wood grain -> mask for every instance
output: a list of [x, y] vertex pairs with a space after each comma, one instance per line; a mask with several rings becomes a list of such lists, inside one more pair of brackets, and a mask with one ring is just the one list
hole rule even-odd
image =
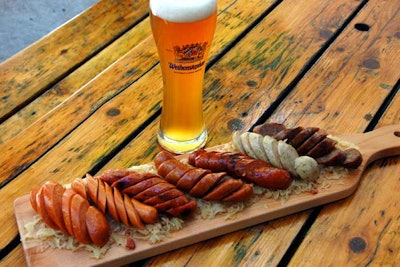
[[[119, 35], [141, 19], [148, 11], [147, 1], [142, 0], [140, 1], [101, 1], [90, 8], [82, 15], [63, 25], [51, 34], [46, 36], [35, 43], [28, 48], [15, 55], [1, 64], [0, 81], [0, 100], [0, 118], [8, 114], [27, 101], [41, 93], [50, 86], [79, 65], [86, 59], [90, 57], [96, 53]], [[20, 62], [24, 62], [23, 66]]]
[[[303, 193], [299, 194], [294, 194], [285, 202], [269, 198], [261, 198], [238, 214], [234, 219], [228, 220], [221, 216], [217, 216], [213, 219], [203, 221], [199, 218], [190, 218], [185, 221], [185, 227], [161, 243], [151, 245], [143, 241], [136, 240], [136, 248], [132, 251], [119, 247], [112, 247], [106, 257], [97, 261], [90, 258], [87, 252], [74, 252], [49, 248], [44, 250], [45, 244], [34, 241], [22, 241], [28, 265], [33, 266], [74, 266], [78, 264], [82, 266], [94, 265], [123, 264], [135, 261], [162, 253], [205, 240], [216, 236], [223, 235], [244, 228], [324, 204], [344, 198], [352, 194], [357, 187], [365, 167], [373, 158], [400, 155], [400, 138], [394, 135], [395, 130], [400, 132], [400, 124], [381, 128], [363, 135], [356, 135], [342, 139], [353, 142], [360, 147], [363, 157], [363, 163], [358, 169], [352, 170], [339, 180], [331, 181], [328, 188], [318, 188], [318, 194]], [[24, 225], [32, 219], [35, 213], [29, 204], [29, 195], [16, 199], [14, 206], [18, 227], [22, 237], [25, 233]], [[188, 155], [181, 155], [178, 159], [187, 159]], [[217, 151], [219, 147], [208, 149]]]
[[[157, 62], [156, 50], [151, 36], [149, 36], [97, 76], [77, 90], [64, 101], [32, 124], [23, 131], [0, 146], [4, 153], [0, 160], [0, 164], [5, 167], [0, 170], [0, 179], [4, 181], [17, 176], [17, 178], [6, 185], [0, 192], [0, 198], [13, 200], [20, 196], [25, 194], [35, 185], [51, 179], [64, 183], [68, 183], [72, 177], [79, 177], [83, 175], [110, 153], [133, 132], [159, 110], [161, 103], [162, 80], [159, 68], [152, 68]], [[211, 58], [240, 36], [248, 24], [255, 20], [273, 1], [221, 1], [219, 18], [223, 23], [218, 23], [215, 39], [212, 47]], [[12, 221], [1, 234], [0, 243], [3, 248], [17, 233], [17, 228], [13, 218], [12, 202], [8, 202], [3, 205], [2, 219]], [[147, 139], [140, 147], [145, 148], [157, 148], [156, 142], [151, 143]], [[34, 161], [34, 166], [23, 172]], [[256, 6], [260, 7], [255, 13], [254, 10]], [[109, 99], [118, 94], [114, 99]]]

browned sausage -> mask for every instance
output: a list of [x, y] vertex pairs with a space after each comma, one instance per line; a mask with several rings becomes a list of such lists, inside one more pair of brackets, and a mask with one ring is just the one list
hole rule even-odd
[[115, 221], [120, 222], [120, 221], [116, 208], [114, 199], [113, 190], [110, 185], [104, 182], [104, 184], [106, 195], [107, 210], [108, 212]]
[[246, 184], [246, 186], [243, 186], [231, 194], [227, 196], [223, 199], [223, 201], [236, 202], [241, 202], [249, 200], [248, 195], [253, 193], [253, 186], [249, 184]]
[[106, 212], [107, 196], [106, 191], [105, 184], [102, 180], [98, 180], [98, 185], [97, 202], [97, 206], [104, 215]]
[[165, 211], [165, 209], [161, 209], [160, 206], [157, 207], [155, 206], [157, 205], [165, 202], [180, 196], [183, 196], [184, 194], [183, 192], [174, 188], [175, 189], [165, 191], [159, 194], [153, 195], [153, 196], [143, 200], [143, 203], [149, 205], [153, 206], [157, 208], [157, 209], [161, 211]]
[[97, 198], [99, 182], [98, 182], [99, 180], [94, 178], [90, 175], [87, 174], [86, 177], [85, 181], [87, 182], [87, 194], [92, 201], [96, 203], [97, 203]]
[[309, 151], [308, 151], [306, 155], [311, 157], [316, 158], [320, 157], [329, 153], [334, 149], [337, 142], [329, 138], [326, 138], [322, 140], [317, 144]]
[[71, 213], [70, 209], [71, 207], [71, 203], [72, 197], [77, 193], [70, 189], [66, 189], [63, 194], [62, 201], [62, 210], [63, 218], [67, 231], [69, 235], [74, 236], [73, 227], [72, 229]]
[[130, 226], [130, 224], [128, 220], [128, 217], [126, 209], [124, 205], [124, 203], [123, 198], [121, 193], [118, 189], [114, 187], [113, 190], [114, 200], [118, 216], [124, 225], [125, 224], [126, 226]]
[[[288, 171], [278, 168], [274, 167], [268, 163], [261, 160], [254, 159], [250, 157], [240, 153], [222, 153], [218, 152], [213, 155], [219, 155], [221, 159], [220, 162], [221, 165], [219, 169], [222, 168], [231, 175], [238, 177], [247, 181], [266, 188], [273, 189], [285, 189], [289, 187], [291, 183], [292, 179]], [[203, 153], [197, 155], [196, 159], [195, 164], [199, 162], [197, 158], [202, 157], [207, 157], [208, 152], [203, 150]], [[198, 167], [203, 167], [201, 166], [195, 165]]]
[[[150, 178], [157, 177], [157, 175], [150, 173], [144, 173], [130, 172], [129, 175], [125, 176], [118, 180], [117, 180], [109, 185], [111, 185], [111, 187], [115, 187], [120, 190], [122, 191], [122, 189], [126, 188], [132, 185], [135, 185], [140, 182], [146, 180]], [[102, 180], [101, 176], [100, 175], [99, 179]], [[105, 181], [103, 182], [108, 182], [106, 181]]]
[[298, 147], [297, 151], [299, 154], [300, 155], [304, 155], [308, 153], [316, 145], [320, 142], [327, 137], [327, 133], [323, 130], [318, 130], [315, 132]]
[[206, 193], [210, 191], [210, 189], [220, 182], [226, 175], [226, 173], [224, 172], [221, 172], [217, 173], [212, 173], [204, 177], [195, 185], [193, 187], [189, 192], [189, 194], [195, 197], [201, 198], [202, 196], [206, 195]]
[[157, 209], [148, 205], [146, 205], [133, 198], [130, 198], [131, 201], [134, 207], [137, 211], [142, 221], [147, 224], [152, 224], [157, 222], [158, 218], [158, 213]]
[[[171, 215], [168, 210], [170, 210], [174, 212], [173, 216], [177, 216], [177, 211], [181, 210], [188, 214], [189, 207], [193, 208], [192, 212], [196, 207], [192, 205], [187, 205], [185, 209], [174, 209], [181, 205], [185, 205], [191, 201], [184, 193], [176, 188], [176, 186], [169, 183], [157, 175], [149, 173], [130, 172], [128, 175], [112, 182], [111, 187], [119, 189], [123, 194], [127, 194], [129, 197], [134, 198], [142, 203], [156, 208], [158, 211], [167, 213]], [[185, 201], [173, 202], [168, 202], [171, 204], [176, 206], [164, 205], [163, 203], [179, 196], [181, 196], [180, 200], [184, 200]], [[101, 175], [98, 179], [102, 179]]]
[[105, 182], [111, 185], [114, 182], [135, 172], [128, 169], [111, 169], [103, 172], [99, 178]]
[[343, 166], [347, 168], [357, 168], [362, 162], [362, 156], [360, 152], [357, 149], [351, 148], [344, 151], [345, 155], [345, 159], [343, 163]]
[[320, 129], [316, 127], [306, 127], [301, 131], [293, 138], [289, 144], [293, 146], [293, 147], [297, 149], [310, 137], [316, 132]]
[[[189, 170], [189, 166], [181, 162], [168, 152], [162, 150], [155, 158], [155, 162], [158, 167], [157, 171], [167, 177], [174, 177], [172, 178], [165, 178], [173, 183], [180, 189], [196, 197], [203, 198], [207, 200], [219, 200], [230, 199], [230, 202], [240, 198], [225, 198], [229, 195], [243, 187], [249, 187], [243, 181], [229, 177], [225, 172], [221, 172], [217, 175], [209, 170], [203, 168], [193, 167], [191, 165]], [[206, 152], [205, 150], [201, 149], [189, 155], [189, 163], [192, 161], [198, 164], [204, 164], [208, 166], [213, 154], [217, 152]], [[249, 199], [252, 195], [252, 190], [240, 190], [241, 193], [247, 195], [240, 197], [243, 199]], [[224, 184], [220, 184], [223, 177], [225, 181]], [[228, 190], [227, 184], [231, 185]]]
[[41, 186], [36, 195], [36, 200], [37, 212], [47, 226], [54, 229], [59, 230], [59, 228], [56, 224], [56, 223], [51, 220], [45, 206], [44, 196], [43, 192], [44, 190], [43, 186]]
[[[337, 142], [329, 138], [326, 132], [316, 127], [297, 127], [288, 129], [280, 124], [272, 123], [265, 123], [265, 124], [257, 126], [254, 131], [263, 135], [263, 136], [268, 135], [277, 139], [278, 140], [284, 140], [289, 144], [296, 148], [299, 155], [306, 155], [316, 159], [319, 164], [330, 166], [342, 166], [348, 168], [357, 168], [362, 162], [362, 155], [358, 150], [352, 149], [348, 152], [347, 152], [335, 147]], [[280, 132], [276, 131], [280, 129]]]
[[226, 179], [221, 182], [209, 193], [203, 197], [203, 199], [208, 200], [218, 200], [220, 201], [227, 197], [234, 192], [238, 190], [242, 186], [242, 182], [240, 180], [234, 179]]
[[30, 203], [33, 209], [33, 210], [37, 212], [37, 208], [36, 195], [37, 195], [40, 188], [40, 186], [36, 186], [32, 188], [30, 192]]
[[196, 209], [197, 205], [196, 201], [194, 200], [192, 200], [183, 205], [179, 205], [179, 206], [169, 208], [166, 212], [171, 215], [175, 217], [184, 217], [189, 215]]
[[50, 181], [39, 187], [39, 189], [35, 188], [31, 195], [35, 196], [37, 212], [40, 216], [46, 225], [54, 229], [61, 230], [67, 234], [75, 237], [79, 242], [87, 244], [92, 243], [101, 246], [108, 241], [110, 235], [108, 222], [103, 214], [94, 207], [90, 206], [89, 202], [78, 193], [71, 189], [66, 189], [61, 185], [55, 182]]
[[102, 214], [99, 210], [92, 206], [90, 206], [87, 211], [86, 214], [86, 219], [85, 221], [89, 237], [94, 244], [100, 247], [104, 246], [108, 241], [110, 238], [111, 233], [110, 232], [110, 228], [107, 220], [103, 213]]
[[133, 204], [130, 198], [126, 195], [127, 194], [123, 195], [123, 200], [127, 216], [129, 220], [130, 224], [140, 229], [144, 229], [145, 227], [139, 214], [137, 210], [133, 205]]
[[273, 123], [265, 123], [254, 127], [253, 132], [266, 136], [267, 135], [272, 137], [273, 136], [286, 128], [283, 124], [277, 123], [275, 123], [271, 122]]
[[[105, 214], [107, 211], [117, 222], [121, 222], [127, 226], [134, 226], [143, 230], [144, 226], [143, 222], [150, 221], [153, 223], [158, 220], [158, 214], [156, 210], [154, 213], [154, 208], [144, 204], [139, 205], [141, 209], [140, 213], [135, 207], [132, 202], [130, 197], [126, 194], [122, 192], [116, 187], [112, 187], [100, 179], [91, 177], [88, 177], [84, 180], [87, 180], [87, 185], [94, 184], [97, 182], [91, 180], [97, 180], [98, 186], [97, 201], [93, 201], [96, 206]], [[143, 215], [146, 221], [142, 221], [141, 214], [146, 213], [147, 213]], [[118, 184], [118, 181], [114, 181], [113, 184]], [[154, 178], [150, 178], [143, 181], [151, 180]], [[132, 186], [131, 183], [123, 183], [130, 185]], [[131, 172], [129, 175], [133, 175]], [[153, 177], [151, 176], [145, 176], [148, 177]]]
[[43, 194], [45, 207], [48, 214], [51, 220], [57, 225], [59, 229], [65, 233], [68, 233], [63, 219], [62, 208], [62, 199], [65, 189], [62, 185], [51, 181], [47, 181], [43, 186]]
[[90, 244], [92, 242], [91, 241], [86, 224], [86, 213], [89, 208], [89, 205], [87, 201], [83, 197], [78, 194], [75, 194], [72, 198], [71, 203], [71, 207], [70, 207], [72, 227], [73, 229], [74, 235], [79, 242], [86, 244]]
[[78, 178], [76, 178], [72, 181], [71, 186], [71, 188], [77, 193], [81, 195], [82, 197], [86, 199], [87, 197], [86, 186], [82, 179]]

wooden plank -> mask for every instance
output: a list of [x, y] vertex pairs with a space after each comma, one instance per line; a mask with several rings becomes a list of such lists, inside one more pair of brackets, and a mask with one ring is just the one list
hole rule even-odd
[[[304, 79], [299, 85], [295, 94], [289, 98], [287, 107], [291, 104], [292, 110], [288, 122], [294, 124], [298, 121], [317, 124], [326, 123], [330, 128], [348, 132], [363, 131], [372, 118], [383, 99], [398, 81], [400, 65], [400, 43], [398, 36], [400, 22], [398, 1], [370, 1], [345, 31], [326, 54], [330, 60], [321, 60], [309, 75], [310, 79]], [[324, 207], [288, 266], [306, 265], [311, 266], [327, 265], [348, 266], [363, 266], [367, 265], [392, 266], [400, 260], [399, 254], [400, 244], [395, 237], [400, 225], [398, 214], [399, 199], [399, 156], [376, 162], [368, 170], [363, 177], [356, 193], [351, 197]], [[400, 122], [400, 96], [398, 92], [377, 127]], [[343, 110], [337, 99], [335, 107], [332, 99], [344, 98], [339, 89], [347, 87], [351, 88], [345, 98], [353, 102], [349, 110]], [[325, 87], [324, 93], [317, 96], [311, 91], [302, 98], [298, 92], [306, 90], [312, 83], [318, 87]], [[361, 22], [371, 26], [369, 32], [359, 32], [354, 30], [355, 24]], [[308, 111], [307, 115], [302, 117], [297, 115], [301, 109]], [[272, 119], [283, 118], [278, 111]], [[323, 112], [319, 112], [317, 106], [327, 109]], [[319, 77], [312, 79], [315, 70]], [[329, 85], [333, 90], [327, 90]], [[318, 254], [313, 253], [318, 249]]]
[[[156, 51], [150, 35], [145, 41], [140, 44], [141, 48], [136, 47], [73, 95], [44, 117], [34, 123], [26, 130], [1, 146], [7, 155], [0, 159], [7, 163], [5, 168], [0, 171], [2, 179], [13, 176], [13, 172], [18, 172], [19, 167], [24, 168], [24, 164], [34, 161], [50, 148], [53, 149], [41, 158], [31, 167], [5, 186], [0, 192], [0, 198], [13, 200], [20, 196], [26, 194], [35, 185], [51, 179], [64, 183], [70, 182], [73, 177], [82, 176], [100, 161], [160, 108], [162, 81], [159, 68], [152, 68], [147, 74], [132, 85], [133, 77], [124, 75], [128, 69], [140, 59], [145, 66], [151, 65], [150, 61], [156, 63]], [[220, 12], [215, 40], [211, 52], [211, 58], [238, 37], [252, 21], [256, 20], [259, 15], [274, 2], [258, 1], [223, 1], [219, 6]], [[2, 231], [0, 244], [4, 247], [17, 233], [16, 223], [11, 223], [6, 226], [8, 230]], [[95, 103], [99, 106], [107, 100], [101, 99], [114, 90], [113, 94], [125, 89], [122, 93], [102, 106], [93, 114], [96, 107], [87, 106], [87, 102]], [[15, 222], [13, 215], [12, 202], [4, 205], [1, 219]], [[73, 129], [75, 131], [58, 143], [56, 143]], [[19, 144], [19, 149], [14, 148], [14, 144]], [[86, 122], [74, 129], [82, 121]], [[30, 150], [33, 142], [35, 150]], [[156, 146], [156, 141], [149, 146]], [[6, 150], [13, 149], [13, 153]], [[126, 99], [131, 99], [129, 104]], [[147, 139], [144, 144], [149, 144]], [[253, 12], [257, 6], [257, 12]], [[24, 154], [29, 151], [33, 153]], [[54, 144], [58, 145], [52, 148]]]
[[[276, 98], [284, 87], [289, 85], [300, 71], [302, 67], [323, 44], [329, 31], [331, 36], [342, 24], [353, 10], [357, 7], [356, 3], [323, 2], [291, 2], [285, 1], [252, 31], [229, 53], [216, 65], [212, 67], [207, 75], [205, 102], [205, 112], [208, 119], [207, 125], [212, 137], [208, 142], [209, 146], [223, 143], [230, 139], [232, 129], [238, 128], [248, 129]], [[186, 249], [181, 249], [152, 258], [147, 266], [157, 266], [162, 263], [175, 263], [179, 266], [200, 262], [205, 265], [224, 265], [231, 259], [235, 259], [235, 265], [276, 265], [280, 260], [307, 217], [308, 213], [301, 213], [293, 216], [288, 216], [283, 220], [276, 220], [229, 235], [191, 246], [190, 250], [197, 253], [187, 253]], [[155, 142], [154, 134], [158, 126], [156, 121], [144, 132], [103, 168], [123, 167], [139, 164], [145, 158], [152, 158], [158, 148], [147, 145], [141, 145]], [[315, 17], [304, 18], [302, 10], [314, 8]], [[219, 124], [214, 126], [214, 120], [229, 122], [223, 127]], [[313, 25], [307, 22], [307, 19], [322, 23]], [[247, 233], [257, 231], [256, 237]], [[259, 104], [254, 104], [254, 99], [260, 99]], [[216, 244], [224, 244], [222, 248], [217, 248]], [[284, 35], [277, 30], [284, 29]], [[280, 116], [285, 117], [284, 112], [280, 112]], [[293, 14], [287, 19], [287, 13]], [[215, 254], [222, 256], [212, 258]], [[321, 126], [329, 126], [327, 122]], [[266, 36], [272, 36], [266, 41]], [[267, 55], [271, 57], [261, 58]], [[305, 45], [295, 45], [300, 43]]]
[[128, 0], [122, 1], [102, 1], [94, 5], [81, 15], [76, 17], [59, 28], [1, 64], [0, 81], [0, 118], [14, 111], [16, 107], [23, 105], [32, 98], [39, 94], [43, 93], [46, 89], [79, 65], [88, 58], [95, 54], [103, 47], [113, 40], [117, 36], [125, 31], [148, 13], [148, 2], [143, 0], [133, 2]]
[[[226, 219], [223, 215], [207, 220], [202, 220], [200, 215], [185, 219], [184, 227], [162, 242], [155, 244], [150, 244], [143, 240], [136, 239], [136, 250], [127, 250], [123, 248], [112, 246], [104, 258], [97, 260], [91, 259], [86, 251], [69, 251], [57, 249], [44, 249], [46, 244], [32, 240], [23, 241], [23, 245], [27, 260], [32, 266], [65, 266], [114, 265], [131, 262], [172, 250], [191, 244], [264, 222], [346, 197], [353, 193], [362, 176], [365, 167], [372, 157], [379, 153], [383, 157], [400, 154], [400, 139], [393, 135], [394, 130], [400, 130], [400, 124], [385, 127], [369, 133], [351, 136], [342, 139], [358, 145], [363, 156], [363, 162], [358, 169], [351, 170], [339, 180], [330, 180], [330, 186], [325, 188], [322, 184], [317, 188], [318, 194], [312, 194], [308, 192], [293, 195], [283, 203], [278, 199], [270, 198], [261, 196], [249, 206], [236, 215], [234, 219]], [[14, 205], [19, 229], [22, 236], [26, 231], [23, 226], [32, 220], [35, 213], [29, 205], [29, 194], [16, 200]], [[189, 155], [180, 155], [179, 159], [187, 160]], [[220, 149], [223, 145], [219, 147], [209, 148], [213, 151]], [[223, 263], [232, 259], [223, 257]], [[220, 254], [219, 247], [215, 250]], [[190, 264], [197, 264], [191, 260]], [[257, 240], [258, 243], [264, 240]]]
[[[290, 126], [302, 124], [307, 125], [326, 125], [327, 130], [338, 131], [345, 133], [363, 132], [383, 102], [400, 78], [400, 40], [397, 35], [400, 30], [400, 22], [398, 14], [400, 8], [397, 1], [375, 1], [368, 4], [344, 31], [312, 69], [300, 82], [294, 90], [269, 120], [281, 122]], [[355, 27], [357, 23], [363, 23], [370, 26], [369, 31], [358, 31]]]
[[[141, 47], [141, 43], [151, 34], [148, 19], [145, 19], [118, 39], [109, 45], [104, 49], [73, 72], [50, 88], [44, 93], [38, 97], [5, 121], [0, 124], [0, 144], [4, 143], [20, 133], [59, 105], [60, 105], [75, 93], [82, 87], [111, 65], [121, 57], [136, 47]], [[140, 68], [138, 67], [135, 72], [140, 75], [139, 70], [147, 71], [145, 67]], [[131, 78], [136, 78], [133, 74]]]
[[27, 264], [24, 255], [23, 257], [24, 252], [22, 246], [22, 244], [20, 244], [12, 251], [5, 256], [0, 262], [0, 266], [18, 266], [20, 267], [27, 266]]
[[[290, 262], [289, 266], [309, 265], [313, 266], [334, 264], [338, 266], [395, 266], [400, 260], [400, 243], [397, 237], [400, 227], [400, 220], [398, 210], [400, 203], [400, 198], [398, 193], [400, 189], [400, 156], [378, 161], [371, 165], [363, 177], [356, 193], [351, 197], [324, 207]], [[400, 122], [399, 108], [400, 104], [400, 94], [399, 93], [377, 127], [393, 123]], [[313, 253], [317, 247], [320, 255], [324, 255], [323, 259]]]

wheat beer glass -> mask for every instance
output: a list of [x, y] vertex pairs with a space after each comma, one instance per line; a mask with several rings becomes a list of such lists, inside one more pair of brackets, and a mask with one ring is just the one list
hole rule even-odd
[[164, 148], [172, 152], [180, 154], [191, 152], [205, 145], [207, 136], [203, 115], [202, 99], [203, 91], [203, 84], [206, 62], [215, 29], [217, 7], [216, 0], [150, 0], [150, 16], [153, 35], [157, 46], [163, 78], [163, 100], [160, 127], [158, 133], [158, 142]]

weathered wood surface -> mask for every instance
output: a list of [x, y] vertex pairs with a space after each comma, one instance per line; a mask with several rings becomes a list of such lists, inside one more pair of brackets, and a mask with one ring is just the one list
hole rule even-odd
[[[393, 90], [400, 77], [399, 1], [370, 1], [364, 6], [365, 1], [280, 1], [261, 21], [257, 20], [269, 7], [273, 7], [274, 1], [219, 1], [218, 26], [210, 57], [219, 59], [207, 72], [205, 86], [205, 110], [210, 137], [207, 146], [225, 143], [234, 129], [248, 129], [260, 120], [260, 116], [266, 112], [262, 119], [283, 122], [288, 125], [314, 125], [340, 133], [352, 133], [365, 131]], [[31, 77], [43, 77], [31, 90], [48, 90], [32, 103], [0, 125], [1, 181], [17, 177], [1, 189], [0, 198], [10, 200], [27, 193], [32, 186], [50, 179], [66, 183], [88, 171], [95, 172], [110, 168], [132, 166], [150, 161], [158, 150], [155, 138], [158, 122], [157, 118], [139, 133], [135, 131], [160, 109], [161, 101], [161, 76], [147, 18], [130, 29], [145, 10], [133, 11], [129, 16], [124, 9], [119, 9], [131, 22], [124, 22], [126, 33], [107, 46], [87, 47], [66, 63], [61, 61], [53, 76], [46, 75], [50, 70]], [[341, 264], [392, 263], [400, 246], [395, 238], [399, 224], [395, 212], [400, 200], [389, 196], [398, 191], [396, 179], [380, 181], [381, 176], [396, 176], [399, 170], [397, 158], [373, 164], [353, 198], [324, 207], [291, 261], [294, 267], [307, 262], [316, 266], [326, 262], [311, 253], [317, 249], [326, 255], [342, 253], [341, 257], [330, 258], [331, 262], [338, 259]], [[217, 238], [150, 259], [147, 266], [196, 264], [209, 265], [275, 265], [280, 262], [312, 211], [306, 211]], [[4, 201], [0, 220], [10, 222], [3, 227], [0, 243], [2, 250], [17, 234], [11, 201]], [[400, 123], [398, 92], [378, 125]], [[19, 246], [0, 262], [7, 265], [23, 254]], [[369, 31], [359, 31], [355, 29], [356, 22], [370, 25]], [[22, 95], [10, 102], [17, 106], [26, 101], [27, 96]], [[344, 241], [341, 247], [332, 241], [337, 234]], [[111, 41], [118, 30], [116, 25], [107, 38]], [[16, 143], [20, 149], [16, 153], [9, 153]], [[363, 216], [364, 222], [360, 228], [356, 218]], [[364, 251], [357, 247], [363, 240], [366, 245]], [[220, 60], [220, 54], [226, 47], [230, 49]], [[80, 27], [71, 22], [62, 27]], [[31, 68], [36, 69], [40, 64], [31, 63]], [[18, 65], [18, 56], [11, 61]], [[379, 197], [388, 190], [393, 193]], [[120, 1], [122, 6], [130, 1]], [[133, 104], [128, 104], [127, 99], [131, 99]], [[114, 150], [119, 152], [112, 158]], [[103, 1], [98, 4], [107, 6]], [[101, 170], [96, 167], [104, 165]]]
[[[20, 133], [0, 145], [0, 149], [4, 152], [1, 158], [0, 181], [7, 181], [17, 176], [17, 179], [10, 181], [0, 192], [0, 197], [6, 199], [12, 199], [25, 194], [35, 185], [51, 179], [64, 183], [70, 182], [73, 178], [82, 176], [89, 171], [122, 143], [126, 138], [159, 110], [162, 94], [162, 81], [159, 68], [155, 66], [158, 60], [154, 43], [150, 33], [150, 26], [147, 19], [145, 27], [148, 35], [132, 49], [103, 71], [70, 95], [63, 101], [28, 126]], [[230, 1], [220, 1], [219, 10], [218, 25], [210, 56], [212, 58], [232, 42], [274, 2], [261, 0], [244, 2]], [[0, 242], [3, 248], [18, 232], [13, 217], [12, 201], [3, 206], [2, 220], [13, 220], [13, 223], [7, 225]], [[263, 6], [256, 13], [254, 9]], [[24, 171], [32, 163], [32, 167]]]
[[0, 74], [0, 118], [7, 115], [33, 98], [42, 93], [56, 81], [68, 74], [89, 58], [98, 52], [148, 14], [148, 1], [140, 0], [136, 1], [101, 1], [89, 9], [82, 15], [75, 18], [52, 33], [4, 62], [1, 66], [2, 70]]

